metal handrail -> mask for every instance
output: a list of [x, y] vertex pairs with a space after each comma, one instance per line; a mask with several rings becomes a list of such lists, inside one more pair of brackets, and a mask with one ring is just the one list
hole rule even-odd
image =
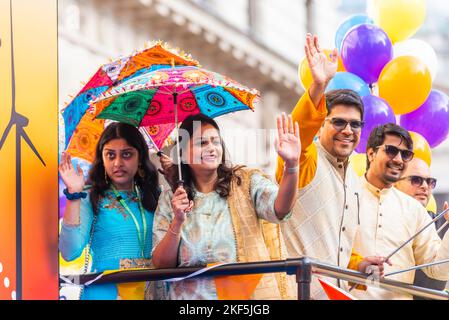
[[416, 286], [397, 281], [384, 279], [378, 279], [374, 284], [367, 275], [356, 271], [340, 268], [322, 263], [316, 262], [311, 262], [312, 266], [312, 272], [316, 274], [327, 276], [363, 285], [371, 286], [394, 291], [405, 293], [424, 298], [439, 300], [449, 300], [449, 294], [445, 292]]
[[[296, 275], [296, 279], [298, 284], [298, 300], [306, 300], [310, 299], [310, 285], [312, 274], [322, 275], [363, 285], [372, 286], [389, 290], [398, 291], [420, 297], [441, 300], [449, 300], [449, 294], [445, 292], [419, 287], [396, 281], [384, 279], [380, 279], [374, 283], [370, 280], [369, 275], [355, 271], [326, 264], [305, 257], [301, 258], [274, 261], [241, 263], [235, 263], [217, 267], [200, 274], [195, 277], [207, 277], [231, 275], [259, 274], [272, 273], [286, 273], [290, 275]], [[94, 284], [113, 283], [123, 283], [166, 280], [176, 277], [184, 277], [201, 270], [203, 267], [179, 267], [181, 268], [163, 269], [145, 269], [139, 270], [121, 271], [117, 273], [105, 274], [100, 277], [101, 273], [95, 273], [76, 275], [68, 275], [64, 276], [64, 281], [69, 280], [75, 284], [84, 284], [97, 278]]]

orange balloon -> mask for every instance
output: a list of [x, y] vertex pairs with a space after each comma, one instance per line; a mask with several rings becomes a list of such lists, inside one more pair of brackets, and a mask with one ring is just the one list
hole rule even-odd
[[[299, 70], [298, 71], [300, 82], [304, 90], [308, 90], [310, 87], [313, 81], [312, 74], [306, 57], [303, 57], [303, 58], [299, 66]], [[339, 54], [338, 63], [338, 67], [337, 72], [345, 72], [346, 70], [343, 64], [341, 56]], [[326, 49], [321, 50], [325, 53], [328, 58], [329, 62], [331, 60], [330, 55], [331, 57], [332, 50]]]
[[427, 66], [420, 60], [411, 56], [402, 56], [394, 59], [387, 64], [382, 71], [378, 82], [379, 92], [379, 96], [387, 101], [396, 115], [400, 115], [409, 113], [420, 107], [426, 100], [430, 93], [432, 85], [432, 80], [430, 72]]
[[424, 137], [416, 132], [411, 131], [409, 132], [413, 141], [413, 150], [415, 154], [414, 157], [421, 159], [427, 163], [430, 168], [431, 164], [431, 160], [432, 158], [430, 145]]

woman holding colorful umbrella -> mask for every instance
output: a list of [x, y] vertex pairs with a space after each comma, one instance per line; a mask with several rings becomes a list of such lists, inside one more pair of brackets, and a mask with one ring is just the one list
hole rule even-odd
[[[153, 230], [153, 240], [154, 244], [153, 259], [154, 265], [159, 268], [197, 266], [228, 262], [247, 262], [285, 259], [284, 248], [278, 224], [287, 218], [296, 198], [300, 151], [299, 126], [284, 115], [277, 120], [278, 135], [277, 148], [278, 155], [287, 163], [284, 177], [279, 187], [257, 170], [251, 170], [242, 166], [231, 166], [227, 160], [225, 147], [217, 123], [212, 119], [202, 114], [186, 117], [180, 128], [181, 137], [188, 141], [182, 141], [182, 163], [183, 185], [178, 186], [178, 170], [169, 170], [167, 161], [163, 162], [167, 179], [176, 190], [167, 190], [161, 196], [156, 212]], [[225, 283], [209, 278], [189, 279], [170, 284], [168, 295], [170, 299], [216, 299], [223, 298]], [[293, 297], [284, 274], [265, 274], [254, 282], [254, 277], [248, 284], [253, 283], [247, 298], [258, 299], [283, 299]], [[228, 295], [227, 298], [236, 298]]]
[[[142, 267], [149, 267], [152, 248], [152, 230], [154, 214], [160, 193], [157, 171], [154, 165], [149, 161], [148, 146], [138, 129], [128, 124], [114, 123], [106, 127], [96, 147], [95, 159], [89, 174], [90, 187], [86, 189], [81, 167], [73, 168], [70, 155], [63, 153], [59, 169], [60, 174], [66, 186], [64, 193], [68, 199], [60, 236], [60, 250], [65, 260], [70, 261], [78, 257], [87, 245], [91, 254], [93, 271], [100, 271]], [[105, 284], [85, 287], [80, 296], [81, 299], [115, 299], [119, 298], [144, 299], [144, 284], [123, 285]], [[87, 271], [88, 262], [86, 257], [85, 272]]]

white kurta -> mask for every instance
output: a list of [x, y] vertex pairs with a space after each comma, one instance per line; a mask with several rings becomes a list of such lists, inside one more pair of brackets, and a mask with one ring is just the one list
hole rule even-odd
[[[329, 153], [316, 141], [318, 155], [317, 160], [317, 167], [315, 175], [311, 182], [303, 188], [299, 189], [299, 195], [292, 212], [291, 218], [281, 225], [289, 256], [293, 258], [304, 256], [332, 265], [347, 268], [350, 259], [359, 219], [359, 197], [360, 189], [358, 177], [349, 164], [345, 166]], [[327, 299], [327, 295], [313, 276], [311, 291], [311, 299]], [[344, 282], [329, 278], [331, 282], [342, 285]]]
[[[360, 227], [354, 245], [354, 249], [363, 256], [387, 256], [425, 226], [431, 222], [430, 218], [425, 209], [418, 201], [393, 187], [388, 189], [380, 190], [367, 182], [365, 177], [361, 178], [362, 185]], [[449, 233], [441, 241], [433, 224], [393, 256], [390, 260], [394, 266], [385, 265], [385, 274], [409, 268], [418, 265], [449, 259]], [[391, 291], [369, 286], [367, 291], [355, 290], [350, 293], [361, 299], [379, 299], [383, 300], [402, 299], [412, 299], [411, 295]], [[449, 264], [422, 269], [429, 277], [445, 281], [449, 279]], [[409, 284], [413, 283], [415, 271], [393, 275], [387, 279], [399, 281]]]

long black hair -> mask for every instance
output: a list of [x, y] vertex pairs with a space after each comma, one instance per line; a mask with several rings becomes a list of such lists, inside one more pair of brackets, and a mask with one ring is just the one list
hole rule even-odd
[[[236, 175], [235, 172], [245, 166], [233, 166], [227, 159], [227, 150], [224, 142], [221, 136], [220, 129], [217, 123], [211, 118], [201, 113], [194, 115], [188, 116], [182, 123], [179, 129], [180, 132], [188, 133], [188, 135], [180, 135], [180, 143], [183, 142], [184, 147], [188, 143], [193, 136], [193, 132], [196, 126], [193, 126], [199, 122], [202, 124], [200, 125], [209, 124], [212, 126], [218, 131], [220, 138], [220, 142], [223, 149], [221, 163], [217, 169], [218, 178], [213, 189], [222, 197], [227, 198], [230, 192], [230, 188], [231, 180], [235, 177], [239, 185], [241, 182], [241, 178]], [[183, 178], [183, 186], [187, 193], [190, 200], [193, 200], [195, 196], [194, 187], [195, 179], [190, 166], [182, 161], [181, 163], [181, 167]], [[177, 165], [173, 165], [167, 174], [166, 178], [171, 187], [174, 192], [178, 186], [179, 177], [177, 167]], [[182, 141], [183, 137], [187, 137], [188, 141]]]
[[129, 124], [116, 122], [111, 124], [105, 128], [100, 138], [96, 148], [95, 158], [89, 173], [88, 183], [92, 185], [90, 195], [90, 199], [95, 214], [98, 213], [99, 203], [105, 192], [110, 186], [110, 181], [105, 178], [105, 169], [102, 154], [105, 144], [114, 139], [124, 139], [131, 146], [138, 150], [139, 156], [139, 169], [144, 171], [143, 177], [136, 173], [135, 181], [142, 195], [142, 205], [146, 210], [154, 212], [157, 206], [159, 196], [161, 192], [160, 190], [158, 176], [156, 168], [150, 160], [149, 156], [148, 147], [142, 135], [137, 128]]

